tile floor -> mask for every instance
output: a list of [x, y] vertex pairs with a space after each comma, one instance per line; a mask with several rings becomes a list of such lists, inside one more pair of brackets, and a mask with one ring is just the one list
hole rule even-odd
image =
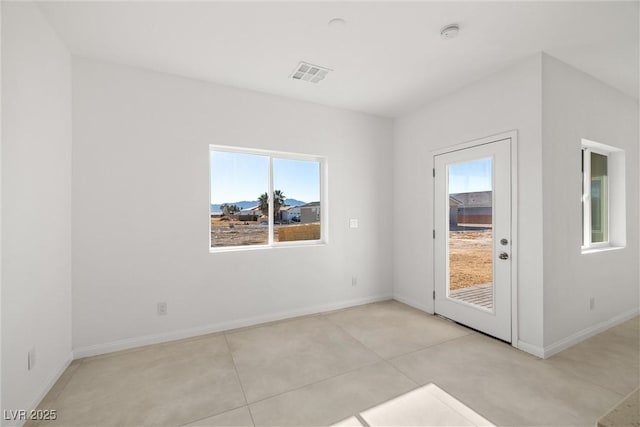
[[427, 384], [433, 383], [495, 425], [577, 425], [594, 426], [597, 419], [638, 386], [640, 374], [640, 319], [636, 318], [579, 344], [547, 360], [541, 360], [502, 343], [442, 319], [426, 314], [395, 301], [388, 301], [353, 308], [74, 361], [42, 402], [40, 408], [57, 409], [58, 419], [54, 422], [41, 422], [38, 426], [244, 426], [329, 425], [343, 421], [348, 424], [358, 414]]

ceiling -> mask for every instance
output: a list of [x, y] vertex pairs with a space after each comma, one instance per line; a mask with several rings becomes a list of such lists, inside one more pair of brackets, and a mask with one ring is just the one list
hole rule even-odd
[[[539, 51], [544, 51], [637, 98], [639, 73], [639, 2], [260, 2], [184, 2], [45, 2], [39, 4], [47, 18], [73, 54], [234, 86], [387, 117], [397, 117]], [[300, 60], [332, 69], [326, 79], [317, 84], [291, 79], [290, 75]], [[459, 23], [461, 33], [454, 39], [442, 40], [439, 29], [450, 23]], [[344, 19], [348, 24], [340, 30], [326, 25], [335, 16]]]

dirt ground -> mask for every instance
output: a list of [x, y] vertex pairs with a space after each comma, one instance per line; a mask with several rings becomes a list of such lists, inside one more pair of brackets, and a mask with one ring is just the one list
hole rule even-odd
[[450, 288], [453, 290], [475, 285], [490, 283], [492, 282], [492, 229], [481, 231], [449, 231], [450, 243]]
[[233, 246], [250, 245], [267, 244], [268, 240], [268, 225], [261, 225], [257, 222], [250, 221], [244, 222], [234, 220], [224, 221], [219, 218], [211, 218], [211, 246], [216, 247]]
[[[265, 223], [261, 224], [254, 221], [222, 220], [219, 218], [211, 218], [211, 247], [221, 247], [251, 245], [263, 245], [268, 243], [268, 225]], [[283, 227], [294, 227], [298, 225], [296, 222], [291, 224], [275, 225], [274, 242], [279, 241], [279, 233], [276, 231]]]

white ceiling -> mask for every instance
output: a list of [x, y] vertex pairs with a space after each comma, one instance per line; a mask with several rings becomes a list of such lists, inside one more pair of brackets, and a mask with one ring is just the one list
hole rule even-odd
[[[396, 117], [507, 66], [538, 51], [544, 51], [606, 82], [631, 96], [638, 97], [639, 2], [332, 2], [258, 2], [48, 2], [39, 4], [47, 18], [74, 54], [240, 87], [383, 116]], [[327, 78], [317, 85], [290, 79], [290, 74], [300, 60], [334, 69]], [[456, 39], [442, 40], [439, 34], [441, 26], [458, 22], [462, 31]], [[345, 19], [348, 25], [342, 30], [331, 29], [326, 23], [335, 16]]]

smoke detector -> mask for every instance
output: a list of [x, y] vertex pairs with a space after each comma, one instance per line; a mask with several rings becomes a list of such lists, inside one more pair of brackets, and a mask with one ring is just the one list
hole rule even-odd
[[328, 21], [328, 26], [333, 29], [337, 30], [341, 30], [345, 28], [346, 26], [346, 21], [341, 18], [337, 17]]
[[442, 38], [446, 40], [449, 39], [455, 38], [459, 33], [459, 25], [457, 24], [451, 24], [442, 28], [440, 33]]
[[305, 81], [313, 83], [318, 83], [324, 79], [327, 75], [332, 70], [328, 68], [304, 62], [300, 62], [294, 70], [290, 76], [292, 79]]

